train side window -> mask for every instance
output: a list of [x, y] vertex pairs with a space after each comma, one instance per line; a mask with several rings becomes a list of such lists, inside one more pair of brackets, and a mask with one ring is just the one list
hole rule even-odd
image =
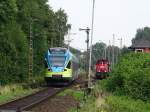
[[67, 66], [67, 68], [69, 68], [70, 70], [71, 66], [71, 63], [70, 60]]

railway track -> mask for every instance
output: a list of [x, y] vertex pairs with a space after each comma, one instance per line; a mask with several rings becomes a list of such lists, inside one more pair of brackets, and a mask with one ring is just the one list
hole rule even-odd
[[[29, 109], [44, 101], [51, 98], [57, 94], [58, 93], [66, 89], [67, 87], [68, 89], [68, 85], [66, 88], [66, 86], [64, 87], [48, 87], [38, 92], [22, 98], [20, 99], [15, 100], [7, 103], [5, 104], [0, 105], [0, 112], [20, 112], [28, 110], [31, 110]], [[74, 84], [69, 85], [69, 87], [73, 87], [73, 85], [79, 85], [83, 87], [86, 87], [88, 81], [78, 80], [73, 83]], [[94, 81], [93, 79], [92, 82]]]
[[52, 97], [58, 93], [64, 90], [65, 88], [66, 87], [57, 88], [53, 87], [49, 87], [45, 89], [31, 95], [24, 97], [20, 99], [9, 102], [5, 104], [0, 105], [0, 112], [21, 112], [26, 110], [32, 107], [33, 106], [34, 106], [39, 103], [51, 97]]

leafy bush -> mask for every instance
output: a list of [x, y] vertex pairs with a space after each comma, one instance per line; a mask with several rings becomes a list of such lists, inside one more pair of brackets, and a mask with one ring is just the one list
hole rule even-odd
[[117, 94], [129, 95], [131, 97], [136, 99], [140, 99], [146, 101], [146, 100], [150, 100], [150, 80], [150, 67], [144, 67], [144, 63], [148, 60], [150, 60], [150, 54], [138, 53], [132, 53], [125, 55], [120, 61], [118, 65], [116, 67], [111, 73], [112, 77], [109, 78], [106, 84], [106, 89]]

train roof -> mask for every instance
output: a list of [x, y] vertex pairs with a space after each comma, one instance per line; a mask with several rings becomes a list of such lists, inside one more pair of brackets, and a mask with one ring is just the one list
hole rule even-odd
[[62, 51], [64, 52], [64, 54], [68, 52], [68, 53], [71, 57], [72, 61], [79, 63], [78, 59], [77, 58], [69, 49], [62, 47], [55, 47], [53, 48], [49, 48], [49, 52]]
[[53, 48], [49, 48], [50, 53], [51, 52], [56, 51], [61, 51], [65, 52], [69, 49], [65, 48], [59, 47], [55, 47]]
[[54, 48], [49, 48], [50, 50], [57, 49], [67, 50], [67, 48], [61, 47], [52, 47]]

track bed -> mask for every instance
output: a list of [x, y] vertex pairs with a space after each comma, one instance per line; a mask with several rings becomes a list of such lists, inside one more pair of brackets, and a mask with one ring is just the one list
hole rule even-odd
[[25, 97], [11, 102], [1, 105], [0, 106], [0, 112], [3, 111], [22, 111], [32, 107], [33, 106], [51, 97], [55, 95], [59, 92], [63, 90], [65, 88], [60, 87], [62, 88], [48, 87], [50, 88], [47, 88], [34, 94], [30, 95]]

